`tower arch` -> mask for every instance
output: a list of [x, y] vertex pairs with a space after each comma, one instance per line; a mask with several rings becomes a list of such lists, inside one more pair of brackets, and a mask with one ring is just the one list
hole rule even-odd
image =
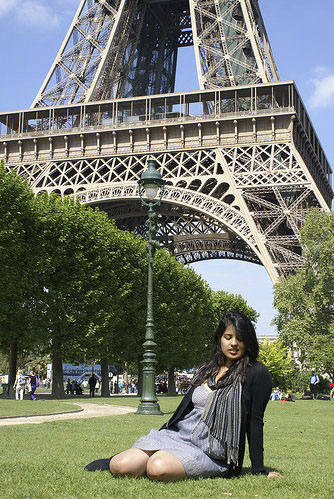
[[[237, 259], [264, 265], [272, 280], [277, 280], [277, 275], [274, 266], [270, 264], [265, 248], [258, 244], [247, 219], [242, 212], [224, 201], [198, 191], [167, 185], [164, 190], [161, 206], [159, 210], [163, 224], [158, 236], [163, 245], [180, 260], [186, 263], [213, 258], [226, 258]], [[140, 206], [138, 187], [135, 182], [111, 184], [82, 191], [72, 196], [86, 206], [96, 206], [107, 212], [110, 218], [114, 219], [121, 229], [125, 227], [138, 233], [142, 233], [146, 213]], [[170, 228], [177, 225], [179, 230], [174, 231]], [[177, 217], [177, 223], [172, 222]]]

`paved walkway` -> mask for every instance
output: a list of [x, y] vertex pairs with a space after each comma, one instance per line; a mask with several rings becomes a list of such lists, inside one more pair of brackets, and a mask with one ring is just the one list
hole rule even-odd
[[93, 403], [81, 403], [77, 402], [74, 404], [78, 405], [78, 411], [74, 412], [50, 415], [43, 415], [0, 419], [0, 426], [24, 424], [37, 424], [52, 421], [56, 421], [72, 419], [78, 419], [96, 417], [104, 416], [119, 415], [134, 412], [136, 412], [136, 408], [106, 404], [101, 405]]

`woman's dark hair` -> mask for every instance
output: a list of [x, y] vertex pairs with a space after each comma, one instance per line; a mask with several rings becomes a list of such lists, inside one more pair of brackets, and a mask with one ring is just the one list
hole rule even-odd
[[238, 359], [221, 379], [218, 384], [224, 386], [233, 382], [236, 377], [241, 374], [242, 383], [245, 378], [246, 371], [249, 365], [255, 362], [259, 352], [259, 348], [254, 327], [249, 318], [240, 312], [233, 310], [224, 314], [221, 318], [214, 335], [214, 344], [213, 353], [210, 359], [201, 366], [200, 372], [195, 384], [198, 385], [202, 383], [210, 377], [215, 377], [222, 365], [224, 365], [225, 358], [221, 348], [221, 338], [228, 326], [233, 325], [236, 331], [238, 340], [244, 342], [245, 346], [245, 354], [242, 358]]

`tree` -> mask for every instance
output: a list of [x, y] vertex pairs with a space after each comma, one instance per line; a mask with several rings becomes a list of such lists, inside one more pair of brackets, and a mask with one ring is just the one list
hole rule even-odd
[[289, 384], [289, 379], [294, 370], [293, 362], [288, 357], [285, 349], [280, 344], [278, 340], [272, 341], [268, 338], [265, 338], [265, 341], [260, 346], [258, 359], [269, 368], [268, 369], [272, 376], [274, 386], [279, 386], [283, 389], [287, 388]]
[[[170, 369], [181, 365], [190, 367], [199, 362], [205, 343], [203, 339], [207, 324], [203, 314], [208, 317], [209, 289], [207, 284], [191, 269], [178, 262], [164, 250], [158, 250], [156, 254], [154, 264], [154, 315], [157, 362], [157, 370]], [[145, 250], [145, 242], [140, 238], [136, 238], [131, 234], [124, 232], [124, 237], [130, 238], [136, 246], [126, 252], [119, 247], [123, 260], [127, 255], [130, 273], [124, 273], [118, 288], [117, 297], [119, 304], [119, 314], [110, 316], [106, 313], [107, 307], [104, 307], [101, 324], [95, 324], [89, 336], [92, 351], [96, 351], [96, 345], [99, 341], [104, 353], [108, 352], [108, 358], [113, 360], [114, 364], [127, 364], [133, 365], [137, 361], [141, 362], [143, 355], [143, 346], [145, 336], [147, 293], [147, 254]], [[112, 293], [108, 293], [109, 299], [114, 300]], [[122, 298], [122, 285], [126, 291]]]
[[34, 196], [28, 184], [20, 179], [14, 172], [8, 174], [2, 163], [0, 170], [0, 258], [1, 265], [0, 280], [0, 349], [10, 355], [9, 376], [11, 385], [14, 381], [16, 372], [16, 362], [18, 351], [24, 347], [35, 345], [38, 332], [32, 320], [31, 309], [34, 305], [40, 286], [40, 255], [39, 234], [36, 219], [36, 205]]
[[[62, 365], [64, 359], [71, 360], [89, 356], [107, 359], [112, 341], [111, 334], [116, 332], [122, 316], [124, 321], [124, 304], [137, 270], [130, 262], [139, 254], [133, 251], [135, 238], [128, 233], [118, 230], [109, 220], [106, 213], [88, 208], [68, 198], [63, 199], [53, 196], [42, 195], [38, 197], [39, 229], [43, 246], [44, 265], [43, 270], [43, 295], [36, 309], [39, 320], [39, 327], [43, 334], [43, 342], [46, 348], [50, 350], [53, 367], [53, 377], [52, 394], [56, 397], [64, 396]], [[109, 325], [111, 330], [108, 335], [105, 328]], [[94, 344], [93, 352], [86, 348]]]
[[232, 309], [238, 310], [249, 316], [255, 322], [258, 316], [257, 312], [247, 305], [246, 301], [239, 295], [234, 295], [223, 291], [213, 292], [208, 285], [193, 269], [178, 262], [164, 251], [159, 251], [156, 255], [155, 265], [156, 297], [155, 313], [157, 356], [160, 368], [168, 369], [170, 378], [172, 378], [174, 369], [179, 368], [183, 369], [193, 367], [204, 361], [211, 354], [213, 334], [221, 316], [225, 312]]
[[6, 355], [2, 352], [0, 350], [0, 374], [7, 374], [9, 370], [9, 362], [8, 355]]
[[[109, 220], [105, 213], [88, 209], [76, 202], [54, 196], [40, 195], [35, 197], [28, 185], [14, 173], [8, 174], [2, 166], [0, 170], [0, 258], [2, 270], [0, 278], [0, 348], [7, 353], [11, 350], [11, 383], [15, 376], [17, 354], [42, 356], [51, 352], [53, 367], [53, 396], [63, 396], [62, 369], [62, 360], [82, 360], [88, 354], [104, 362], [112, 350], [117, 351], [120, 335], [127, 330], [127, 345], [134, 341], [136, 328], [126, 323], [135, 322], [136, 310], [144, 305], [144, 298], [140, 301], [143, 272], [143, 260], [146, 256], [143, 241], [130, 233], [118, 230]], [[94, 352], [88, 352], [92, 331], [94, 342]], [[127, 321], [125, 314], [131, 319]]]
[[[190, 368], [202, 361], [208, 344], [208, 335], [211, 329], [210, 321], [211, 291], [208, 285], [193, 269], [182, 264], [164, 250], [159, 250], [156, 254], [154, 263], [155, 283], [154, 319], [156, 334], [158, 369], [169, 371], [169, 379], [173, 379], [174, 368]], [[174, 385], [169, 382], [169, 393]]]
[[101, 395], [109, 396], [108, 369], [108, 363], [120, 364], [137, 359], [139, 347], [138, 342], [138, 337], [143, 338], [145, 325], [143, 312], [146, 304], [146, 257], [145, 244], [141, 237], [135, 237], [132, 233], [117, 229], [115, 225], [110, 223], [105, 235], [106, 250], [108, 257], [99, 280], [100, 298], [96, 306], [95, 316], [84, 338], [84, 359], [100, 359], [102, 372], [102, 386]]
[[312, 209], [306, 218], [305, 223], [301, 231], [301, 241], [305, 262], [301, 270], [275, 285], [274, 298], [274, 304], [278, 311], [275, 321], [282, 341], [285, 346], [294, 346], [302, 350], [302, 361], [306, 367], [314, 367], [321, 372], [327, 372], [334, 375], [334, 266], [334, 213]]
[[253, 308], [249, 306], [244, 298], [239, 294], [237, 295], [223, 291], [213, 292], [213, 321], [215, 326], [217, 326], [221, 317], [227, 312], [231, 310], [235, 310], [244, 314], [254, 323], [256, 323], [259, 315]]

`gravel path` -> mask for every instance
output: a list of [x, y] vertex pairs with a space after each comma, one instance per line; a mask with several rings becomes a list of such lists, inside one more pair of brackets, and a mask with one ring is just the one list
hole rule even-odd
[[90, 403], [76, 403], [78, 406], [78, 412], [67, 413], [51, 415], [44, 415], [23, 417], [0, 419], [0, 426], [4, 426], [22, 424], [37, 424], [52, 421], [56, 421], [72, 419], [78, 419], [95, 417], [106, 416], [119, 415], [134, 412], [138, 409], [135, 408], [105, 404], [101, 405]]

